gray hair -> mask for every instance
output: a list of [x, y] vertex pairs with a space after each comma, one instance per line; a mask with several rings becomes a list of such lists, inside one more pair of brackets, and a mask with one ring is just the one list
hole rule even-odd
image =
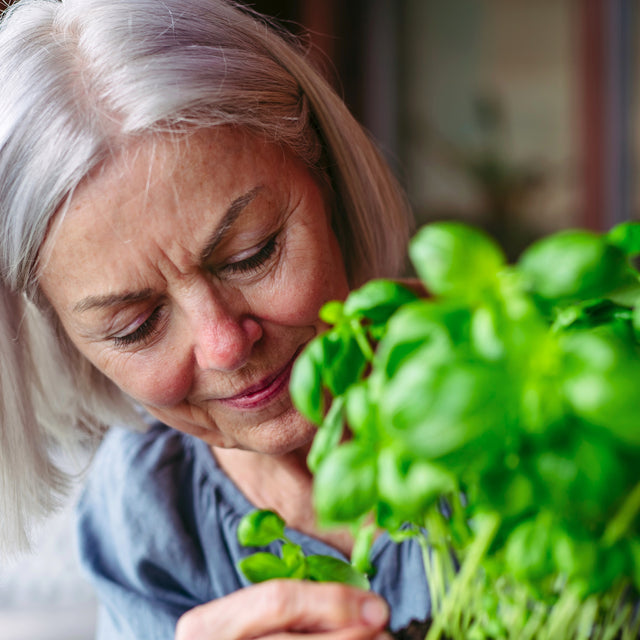
[[[247, 129], [290, 148], [330, 184], [334, 196], [333, 221], [352, 287], [372, 277], [395, 276], [403, 268], [410, 216], [405, 198], [379, 152], [339, 98], [313, 66], [299, 44], [247, 8], [226, 0], [21, 0], [7, 11], [0, 27], [0, 288], [2, 307], [0, 314], [0, 513], [7, 542], [24, 542], [30, 514], [49, 510], [52, 496], [64, 489], [64, 477], [50, 460], [49, 446], [100, 431], [113, 420], [136, 421], [131, 402], [71, 346], [38, 291], [38, 253], [54, 215], [66, 206], [78, 185], [96, 168], [131, 139], [165, 133], [177, 134], [197, 128], [230, 125]], [[8, 521], [17, 523], [13, 530], [6, 527]]]

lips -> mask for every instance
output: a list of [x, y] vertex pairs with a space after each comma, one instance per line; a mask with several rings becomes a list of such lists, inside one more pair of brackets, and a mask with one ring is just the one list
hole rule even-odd
[[298, 354], [297, 352], [292, 359], [279, 371], [265, 378], [258, 383], [247, 388], [239, 394], [219, 400], [222, 404], [244, 410], [259, 409], [267, 405], [282, 393], [283, 390], [288, 390], [288, 385], [294, 361]]

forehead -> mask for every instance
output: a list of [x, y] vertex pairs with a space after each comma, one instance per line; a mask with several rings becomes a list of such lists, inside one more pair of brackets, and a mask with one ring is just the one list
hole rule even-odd
[[190, 196], [227, 197], [227, 190], [241, 190], [250, 182], [262, 179], [272, 179], [278, 175], [275, 169], [290, 159], [290, 154], [280, 147], [250, 135], [243, 130], [220, 127], [215, 129], [201, 130], [174, 136], [156, 136], [131, 142], [116, 153], [89, 175], [74, 193], [68, 212], [97, 204], [123, 206], [133, 198], [149, 204], [155, 198]]
[[[135, 270], [146, 262], [162, 260], [165, 248], [177, 264], [192, 261], [234, 202], [252, 193], [260, 193], [234, 229], [234, 234], [250, 233], [252, 226], [260, 225], [261, 211], [274, 209], [273, 203], [286, 206], [295, 193], [317, 184], [302, 162], [279, 146], [234, 129], [221, 128], [214, 130], [202, 130], [180, 138], [160, 137], [131, 144], [94, 172], [75, 193], [67, 210], [54, 221], [41, 250], [41, 287], [48, 298], [57, 293], [77, 297], [87, 288], [121, 286], [126, 263]], [[61, 278], [65, 280], [65, 285], [58, 284]]]
[[74, 236], [75, 244], [94, 236], [99, 226], [112, 225], [124, 241], [128, 229], [139, 232], [139, 219], [144, 214], [159, 220], [159, 213], [174, 212], [173, 223], [189, 227], [200, 212], [206, 211], [214, 217], [232, 201], [259, 186], [282, 186], [291, 181], [299, 181], [307, 168], [280, 146], [258, 139], [242, 130], [221, 127], [178, 136], [159, 136], [132, 142], [92, 172], [78, 188], [66, 208], [55, 218], [41, 250], [41, 263], [47, 265], [50, 261], [53, 249], [59, 242]]

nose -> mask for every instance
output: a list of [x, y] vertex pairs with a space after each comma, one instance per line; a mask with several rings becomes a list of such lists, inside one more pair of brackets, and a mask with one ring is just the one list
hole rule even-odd
[[203, 370], [234, 371], [242, 367], [250, 358], [254, 345], [262, 336], [263, 331], [259, 322], [245, 309], [234, 311], [234, 305], [209, 289], [204, 303], [200, 302], [194, 314], [194, 355], [198, 367]]

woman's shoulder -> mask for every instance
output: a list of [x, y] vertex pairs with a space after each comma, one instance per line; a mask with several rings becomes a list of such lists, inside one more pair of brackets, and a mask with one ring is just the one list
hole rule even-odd
[[[111, 427], [104, 437], [91, 462], [77, 508], [81, 522], [98, 522], [106, 528], [117, 529], [121, 526], [129, 527], [143, 521], [152, 514], [156, 520], [163, 514], [171, 510], [189, 485], [188, 476], [193, 474], [192, 454], [182, 435], [159, 423], [150, 425], [148, 429], [142, 432], [120, 427]], [[179, 476], [181, 482], [175, 483]]]
[[163, 531], [183, 531], [191, 540], [198, 539], [205, 529], [210, 536], [211, 530], [236, 523], [252, 506], [218, 465], [209, 446], [194, 436], [187, 435], [158, 422], [150, 424], [146, 431], [136, 431], [121, 427], [112, 427], [104, 438], [92, 462], [77, 509], [81, 528], [93, 527], [104, 532], [101, 537], [108, 536], [110, 530], [115, 536], [127, 535], [134, 537], [143, 532], [148, 539], [161, 536]]
[[172, 466], [184, 464], [193, 454], [193, 448], [183, 434], [159, 422], [153, 422], [143, 431], [130, 429], [123, 426], [114, 426], [109, 429], [98, 448], [90, 469], [89, 482], [93, 477], [108, 474], [115, 481], [118, 475], [125, 474], [130, 482], [133, 477], [157, 472]]
[[[224, 481], [217, 473], [217, 469], [211, 453], [204, 443], [158, 422], [150, 424], [146, 430], [138, 431], [118, 426], [111, 427], [101, 443], [91, 463], [78, 507], [81, 514], [88, 512], [98, 512], [102, 515], [110, 514], [111, 522], [121, 518], [128, 522], [145, 520], [151, 513], [156, 521], [164, 514], [169, 520], [177, 516], [186, 517], [189, 511], [196, 509], [203, 488]], [[172, 514], [178, 509], [181, 514]]]
[[203, 565], [197, 490], [197, 466], [193, 448], [188, 437], [161, 424], [152, 424], [144, 433], [113, 426], [103, 440], [93, 460], [77, 508], [78, 551], [83, 567], [90, 577], [109, 620], [114, 620], [114, 625], [134, 629], [130, 637], [142, 637], [140, 628], [156, 629], [163, 619], [166, 629], [172, 628], [181, 613], [207, 599], [211, 594], [210, 580]]

